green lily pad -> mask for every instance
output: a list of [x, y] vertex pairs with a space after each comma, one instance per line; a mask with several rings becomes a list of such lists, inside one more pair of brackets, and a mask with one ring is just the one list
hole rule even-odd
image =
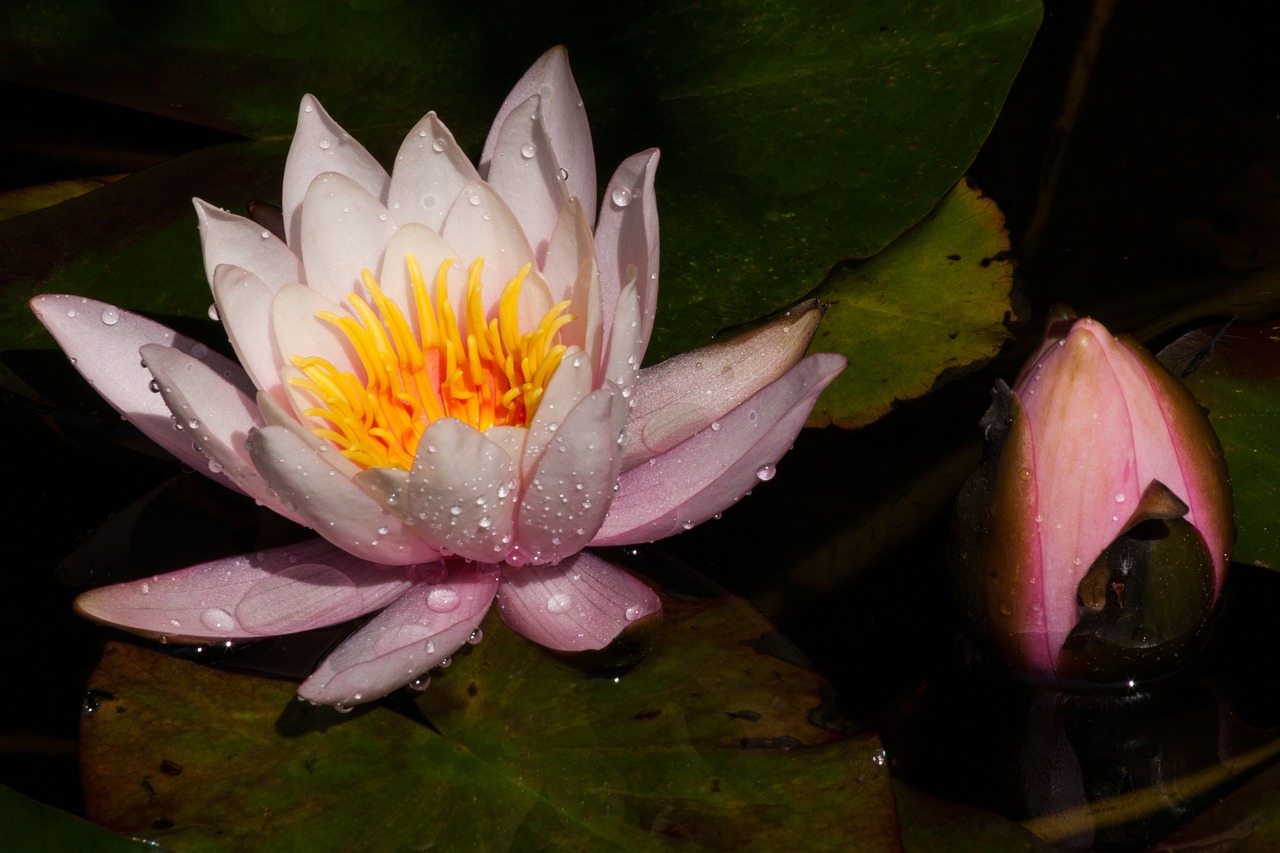
[[90, 850], [102, 853], [156, 853], [157, 847], [113, 834], [83, 819], [30, 799], [4, 786], [0, 786], [0, 825], [5, 826], [5, 842], [10, 849], [33, 853], [63, 853], [70, 850]]
[[831, 340], [842, 342], [839, 349], [848, 356], [851, 365], [826, 391], [810, 419], [815, 425], [863, 426], [888, 412], [896, 402], [924, 395], [943, 377], [991, 358], [1012, 335], [1006, 325], [1011, 319], [1012, 265], [1003, 217], [994, 202], [964, 182], [957, 184], [932, 213], [884, 251], [860, 265], [845, 267], [833, 274], [816, 293], [831, 305], [811, 349], [817, 351], [832, 349]]
[[[717, 329], [765, 314], [811, 291], [841, 258], [871, 256], [925, 215], [966, 169], [989, 130], [1040, 21], [1041, 5], [1031, 0], [957, 0], [941, 4], [738, 4], [712, 8], [694, 2], [618, 11], [606, 22], [519, 2], [473, 14], [462, 7], [388, 2], [344, 3], [204, 4], [173, 13], [110, 0], [66, 0], [55, 7], [26, 4], [0, 12], [0, 77], [58, 88], [276, 141], [291, 133], [300, 94], [314, 90], [343, 124], [388, 163], [401, 136], [426, 109], [437, 108], [463, 144], [476, 151], [493, 110], [527, 64], [554, 42], [567, 43], [594, 126], [602, 180], [614, 162], [644, 146], [663, 148], [659, 179], [663, 240], [662, 296], [650, 360], [702, 345]], [[0, 300], [0, 348], [52, 348], [22, 304], [34, 292], [65, 289], [169, 316], [200, 316], [208, 305], [190, 208], [169, 200], [194, 195], [239, 212], [250, 199], [278, 200], [284, 147], [247, 143], [190, 155], [86, 197], [0, 225], [0, 253], [20, 258]], [[856, 356], [860, 341], [843, 330], [823, 337], [823, 346]], [[925, 387], [947, 364], [926, 366], [927, 379], [902, 383]], [[504, 35], [491, 31], [494, 16], [505, 20]]]
[[231, 850], [542, 849], [641, 850], [680, 840], [707, 849], [846, 847], [855, 838], [861, 849], [900, 849], [892, 792], [879, 740], [871, 735], [843, 737], [826, 725], [823, 709], [829, 690], [757, 613], [740, 600], [727, 598], [697, 604], [670, 599], [655, 650], [636, 669], [617, 677], [588, 676], [517, 636], [490, 613], [480, 645], [458, 656], [417, 701], [435, 730], [382, 707], [361, 708], [346, 717], [293, 699], [293, 685], [215, 670], [125, 645], [110, 645], [89, 687], [102, 700], [82, 727], [82, 757], [88, 814], [106, 827], [156, 840], [177, 851]]
[[1208, 412], [1223, 448], [1232, 484], [1238, 537], [1233, 554], [1233, 560], [1280, 570], [1280, 519], [1276, 512], [1276, 498], [1280, 483], [1280, 435], [1276, 429], [1275, 414], [1280, 408], [1280, 324], [1265, 323], [1251, 326], [1209, 327], [1188, 333], [1161, 353], [1161, 360], [1174, 368], [1175, 375], [1192, 371], [1182, 379]]

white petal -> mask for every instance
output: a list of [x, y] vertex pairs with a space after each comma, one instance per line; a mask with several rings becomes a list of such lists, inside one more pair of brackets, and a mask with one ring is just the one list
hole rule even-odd
[[480, 432], [456, 419], [446, 418], [431, 423], [420, 438], [408, 485], [408, 509], [418, 535], [444, 553], [478, 561], [500, 562], [511, 547], [514, 512], [519, 490], [516, 466], [507, 452]]
[[275, 291], [254, 273], [236, 266], [223, 264], [215, 270], [212, 289], [220, 317], [229, 339], [241, 363], [258, 388], [266, 391], [278, 400], [283, 400], [283, 391], [280, 387], [279, 369], [283, 360], [271, 328], [271, 304]]
[[328, 114], [313, 96], [305, 94], [300, 105], [298, 123], [285, 166], [282, 196], [282, 208], [288, 244], [297, 254], [302, 241], [301, 206], [311, 184], [318, 175], [327, 172], [336, 172], [347, 176], [378, 200], [385, 202], [391, 178], [364, 147], [342, 129]]
[[531, 243], [539, 268], [545, 262], [549, 242], [561, 210], [569, 198], [552, 145], [543, 128], [539, 95], [533, 95], [507, 115], [498, 131], [487, 175], [487, 182], [504, 200], [518, 219]]
[[582, 552], [555, 566], [530, 566], [504, 571], [498, 594], [498, 605], [504, 621], [527, 638], [551, 649], [573, 652], [604, 649], [629, 625], [642, 618], [661, 611], [662, 603], [654, 591], [622, 569], [589, 552]]
[[498, 111], [485, 144], [480, 161], [480, 172], [487, 176], [499, 144], [499, 136], [509, 114], [520, 107], [530, 96], [537, 95], [542, 99], [541, 111], [544, 128], [555, 150], [559, 166], [565, 169], [568, 195], [577, 197], [582, 201], [589, 221], [594, 220], [597, 190], [595, 160], [589, 124], [580, 92], [570, 70], [567, 52], [563, 46], [557, 46], [544, 53], [513, 88]]
[[198, 217], [206, 275], [211, 284], [215, 279], [215, 270], [222, 264], [233, 264], [254, 274], [273, 291], [285, 283], [304, 281], [301, 259], [267, 228], [247, 218], [228, 213], [197, 198], [193, 200]]
[[322, 540], [316, 539], [278, 548], [216, 560], [158, 576], [96, 589], [77, 597], [76, 609], [90, 618], [144, 635], [184, 642], [249, 638], [285, 634], [343, 622], [387, 605], [411, 587], [404, 573], [360, 560]]
[[441, 556], [412, 533], [399, 517], [338, 472], [326, 457], [339, 455], [335, 449], [318, 454], [291, 430], [277, 426], [269, 426], [252, 433], [249, 444], [251, 456], [256, 467], [280, 498], [322, 536], [357, 557], [389, 565], [403, 565], [436, 561]]
[[612, 385], [591, 393], [575, 406], [554, 434], [526, 483], [517, 518], [519, 547], [524, 559], [532, 563], [555, 563], [579, 551], [596, 535], [612, 500], [621, 462], [619, 439], [627, 408], [626, 401]]
[[275, 294], [271, 307], [271, 329], [283, 366], [292, 366], [291, 360], [294, 356], [323, 358], [341, 372], [350, 372], [363, 382], [368, 380], [357, 353], [346, 334], [333, 324], [319, 318], [319, 314], [325, 313], [343, 317], [350, 316], [350, 311], [311, 289], [300, 285], [287, 285]]
[[[640, 365], [643, 354], [643, 343], [640, 338], [642, 327], [640, 299], [633, 279], [623, 289], [619, 297], [614, 314], [607, 355], [602, 365], [600, 381], [608, 380], [618, 386], [626, 397], [631, 397], [640, 373]], [[628, 428], [633, 429], [630, 417], [628, 417]]]
[[301, 252], [305, 267], [308, 286], [336, 302], [341, 302], [352, 292], [366, 296], [360, 273], [366, 269], [377, 276], [385, 248], [395, 233], [395, 226], [381, 202], [350, 178], [334, 173], [325, 173], [316, 178], [308, 190], [302, 209]]
[[640, 296], [642, 323], [639, 348], [642, 354], [647, 348], [656, 309], [659, 263], [659, 232], [654, 180], [659, 154], [656, 148], [632, 156], [622, 163], [606, 187], [595, 235], [597, 257], [601, 267], [602, 293], [607, 334], [619, 292], [630, 278], [629, 267], [636, 267], [637, 290]]
[[199, 358], [246, 394], [254, 392], [252, 384], [240, 366], [204, 345], [151, 320], [100, 301], [75, 296], [46, 294], [34, 297], [30, 303], [37, 317], [53, 335], [60, 346], [83, 376], [107, 402], [144, 434], [185, 463], [231, 488], [236, 488], [228, 478], [210, 471], [203, 455], [193, 447], [189, 436], [175, 428], [172, 415], [160, 394], [151, 388], [155, 378], [143, 365], [139, 350], [145, 344], [158, 344], [175, 348]]
[[483, 304], [495, 307], [506, 284], [517, 275], [522, 266], [534, 263], [534, 256], [524, 232], [515, 216], [500, 197], [485, 182], [473, 182], [464, 189], [447, 215], [442, 228], [442, 235], [457, 252], [458, 260], [468, 269], [475, 258], [483, 258]]
[[[266, 425], [284, 427], [296, 435], [315, 452], [327, 454], [334, 449], [330, 443], [316, 436], [308, 425], [299, 422], [293, 412], [264, 393], [260, 391], [257, 397], [257, 404]], [[325, 456], [325, 461], [332, 465], [342, 477], [353, 478], [363, 470], [340, 453], [336, 452]], [[286, 378], [292, 370], [294, 375], [302, 375], [294, 368], [285, 368]]]
[[348, 706], [377, 699], [409, 683], [454, 654], [472, 637], [490, 606], [498, 584], [499, 573], [490, 566], [476, 566], [450, 562], [445, 578], [419, 583], [388, 608], [343, 642], [297, 690], [300, 697], [312, 702]]
[[397, 304], [417, 338], [421, 342], [421, 325], [406, 260], [406, 255], [412, 255], [418, 263], [425, 283], [432, 310], [437, 309], [436, 286], [438, 270], [445, 261], [453, 259], [448, 275], [450, 298], [456, 317], [466, 317], [463, 308], [465, 297], [466, 271], [456, 259], [456, 252], [441, 236], [424, 225], [410, 224], [399, 228], [385, 250], [379, 284], [385, 295]]
[[431, 112], [421, 119], [410, 132], [399, 149], [392, 175], [388, 203], [392, 217], [397, 223], [420, 223], [438, 232], [447, 212], [464, 187], [480, 177], [445, 125]]
[[564, 355], [560, 364], [549, 381], [525, 436], [522, 470], [527, 474], [532, 470], [552, 437], [572, 409], [594, 389], [594, 366], [584, 354], [570, 349]]

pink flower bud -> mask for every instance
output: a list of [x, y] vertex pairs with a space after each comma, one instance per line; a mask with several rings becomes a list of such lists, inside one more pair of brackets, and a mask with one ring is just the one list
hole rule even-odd
[[1222, 450], [1203, 409], [1185, 387], [1134, 341], [1113, 336], [1098, 322], [1061, 311], [1050, 318], [1044, 342], [1011, 389], [1000, 381], [982, 425], [986, 439], [983, 464], [963, 488], [957, 506], [953, 560], [960, 605], [988, 651], [1022, 674], [1054, 681], [1124, 682], [1163, 675], [1196, 650], [1207, 635], [1212, 610], [1222, 588], [1234, 538], [1231, 493]]

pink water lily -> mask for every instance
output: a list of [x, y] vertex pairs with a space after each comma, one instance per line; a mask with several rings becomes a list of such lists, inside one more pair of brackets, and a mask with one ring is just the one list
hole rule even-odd
[[1234, 532], [1231, 492], [1221, 449], [1205, 412], [1188, 390], [1134, 340], [1114, 336], [1097, 321], [1061, 311], [1052, 316], [1042, 345], [1011, 388], [1000, 384], [984, 423], [988, 445], [982, 470], [969, 481], [958, 502], [958, 592], [971, 620], [999, 657], [1019, 671], [1056, 680], [1120, 681], [1165, 674], [1204, 637], [1230, 561]]
[[434, 668], [471, 638], [495, 597], [507, 623], [534, 641], [563, 652], [606, 648], [627, 626], [660, 613], [661, 602], [650, 588], [584, 547], [652, 541], [710, 519], [748, 492], [787, 450], [823, 388], [844, 368], [842, 356], [802, 356], [821, 312], [806, 304], [743, 336], [639, 370], [653, 325], [658, 279], [658, 221], [654, 190], [656, 149], [627, 158], [607, 183], [600, 212], [589, 126], [563, 48], [541, 56], [502, 104], [475, 168], [432, 112], [409, 131], [390, 175], [309, 96], [303, 99], [283, 181], [283, 234], [196, 200], [207, 274], [238, 364], [147, 318], [79, 296], [45, 295], [32, 307], [88, 380], [131, 422], [181, 459], [320, 535], [304, 544], [230, 558], [85, 593], [76, 604], [87, 616], [146, 635], [193, 641], [241, 639], [304, 630], [382, 610], [336, 649], [298, 690], [303, 699], [345, 705], [376, 699]]

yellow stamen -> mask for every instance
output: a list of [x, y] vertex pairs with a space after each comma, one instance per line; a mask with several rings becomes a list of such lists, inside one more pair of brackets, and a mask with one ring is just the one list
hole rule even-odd
[[574, 318], [566, 313], [567, 301], [552, 307], [531, 332], [521, 333], [518, 321], [519, 294], [530, 267], [526, 264], [503, 289], [494, 317], [486, 322], [480, 278], [483, 263], [479, 258], [470, 266], [464, 305], [465, 337], [448, 298], [447, 271], [453, 260], [443, 262], [436, 275], [434, 309], [421, 268], [412, 254], [406, 258], [420, 334], [415, 335], [401, 308], [384, 294], [369, 270], [361, 271], [370, 303], [351, 292], [347, 299], [356, 317], [322, 313], [316, 316], [342, 331], [352, 346], [365, 378], [340, 370], [322, 357], [294, 355], [290, 360], [304, 375], [289, 381], [321, 403], [303, 413], [321, 424], [312, 431], [362, 467], [410, 468], [420, 438], [429, 423], [444, 417], [457, 418], [482, 431], [498, 425], [527, 426], [567, 348], [559, 342], [559, 331]]

